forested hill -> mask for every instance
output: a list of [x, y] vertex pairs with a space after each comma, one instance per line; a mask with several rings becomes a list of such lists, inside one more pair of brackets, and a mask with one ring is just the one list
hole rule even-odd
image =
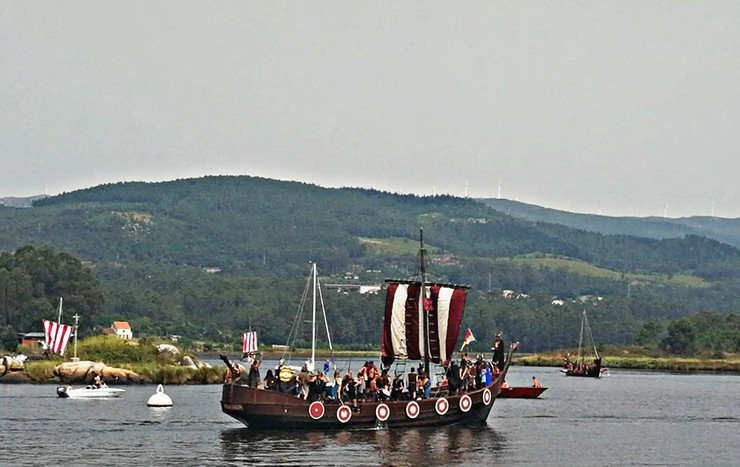
[[[22, 246], [50, 247], [67, 252], [89, 265], [104, 287], [104, 305], [87, 322], [99, 326], [113, 319], [125, 319], [144, 332], [232, 338], [249, 325], [259, 329], [265, 342], [285, 343], [309, 262], [315, 261], [329, 282], [381, 284], [384, 277], [404, 277], [414, 272], [420, 227], [432, 258], [431, 273], [441, 280], [473, 285], [464, 325], [472, 328], [479, 340], [486, 340], [498, 329], [504, 329], [512, 338], [527, 341], [529, 350], [573, 344], [585, 300], [599, 300], [593, 311], [592, 326], [603, 341], [629, 342], [644, 320], [681, 317], [702, 310], [730, 311], [740, 306], [740, 249], [697, 235], [660, 240], [622, 235], [612, 236], [515, 218], [474, 200], [444, 196], [420, 197], [360, 189], [330, 189], [308, 184], [243, 176], [198, 178], [159, 183], [123, 183], [100, 186], [39, 200], [29, 209], [0, 208], [0, 250], [10, 254]], [[341, 344], [377, 344], [383, 296], [330, 294], [326, 297], [335, 331], [334, 342]], [[526, 300], [506, 300], [500, 295], [503, 289], [526, 294]], [[56, 298], [49, 296], [47, 313], [52, 311]], [[1, 309], [6, 322], [15, 310]], [[564, 306], [552, 306], [553, 298], [564, 299]]]
[[667, 238], [681, 238], [687, 235], [698, 235], [717, 240], [740, 248], [740, 218], [731, 219], [707, 216], [695, 216], [684, 218], [641, 217], [617, 217], [587, 214], [573, 213], [505, 199], [486, 198], [479, 201], [499, 211], [534, 222], [541, 222], [559, 224], [572, 228], [614, 235], [631, 235], [641, 237], [660, 239]]

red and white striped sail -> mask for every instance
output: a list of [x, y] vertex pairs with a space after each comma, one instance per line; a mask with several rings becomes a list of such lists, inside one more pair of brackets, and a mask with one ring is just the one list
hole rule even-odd
[[250, 331], [243, 334], [243, 349], [242, 351], [244, 354], [248, 353], [257, 352], [258, 348], [257, 337], [257, 331]]
[[63, 356], [65, 352], [69, 339], [74, 330], [74, 326], [65, 325], [46, 320], [42, 320], [45, 336], [45, 340], [49, 351], [53, 353], [58, 353]]
[[[385, 313], [381, 341], [381, 355], [384, 363], [389, 364], [397, 357], [415, 360], [423, 360], [427, 354], [431, 361], [438, 364], [450, 360], [456, 347], [467, 296], [467, 287], [454, 285], [432, 283], [426, 285], [426, 297], [422, 297], [421, 282], [389, 282], [386, 297]], [[428, 313], [429, 328], [428, 353], [424, 329], [424, 313]]]

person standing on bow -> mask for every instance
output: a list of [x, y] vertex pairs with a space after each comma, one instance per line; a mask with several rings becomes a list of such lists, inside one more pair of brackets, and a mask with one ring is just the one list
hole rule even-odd
[[493, 352], [492, 360], [494, 364], [495, 364], [499, 371], [503, 371], [505, 364], [505, 348], [504, 343], [501, 332], [498, 332], [495, 337], [495, 339], [491, 349]]

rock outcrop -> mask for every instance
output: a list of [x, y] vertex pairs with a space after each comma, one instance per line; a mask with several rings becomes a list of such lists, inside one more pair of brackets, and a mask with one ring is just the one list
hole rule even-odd
[[175, 358], [180, 354], [180, 350], [175, 346], [171, 344], [160, 344], [155, 347], [159, 355], [166, 355]]
[[24, 368], [24, 363], [27, 357], [25, 355], [11, 356], [2, 356], [2, 360], [0, 360], [0, 376], [4, 375], [10, 372], [17, 371], [22, 371]]
[[180, 366], [189, 368], [194, 369], [211, 368], [212, 366], [208, 363], [200, 361], [193, 357], [189, 356], [184, 356], [179, 363]]
[[82, 361], [76, 362], [65, 362], [55, 367], [53, 373], [63, 382], [71, 383], [78, 382], [82, 382], [87, 384], [92, 383], [95, 374], [99, 374], [102, 380], [108, 384], [149, 383], [153, 382], [149, 378], [139, 375], [132, 371], [108, 366], [102, 362]]

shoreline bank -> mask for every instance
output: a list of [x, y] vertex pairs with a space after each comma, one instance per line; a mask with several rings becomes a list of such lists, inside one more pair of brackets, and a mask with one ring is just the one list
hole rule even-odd
[[[720, 372], [725, 373], [740, 373], [740, 359], [712, 359], [690, 358], [634, 356], [630, 357], [602, 355], [603, 366], [612, 369], [647, 370], [687, 373], [701, 372], [714, 373]], [[522, 366], [562, 367], [562, 356], [548, 356], [533, 354], [517, 357], [512, 364]]]

